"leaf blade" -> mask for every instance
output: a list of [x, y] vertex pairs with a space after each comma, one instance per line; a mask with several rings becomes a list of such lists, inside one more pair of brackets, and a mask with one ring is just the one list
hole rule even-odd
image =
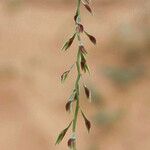
[[70, 72], [70, 70], [66, 71], [61, 75], [61, 83], [65, 82], [66, 78], [67, 80], [68, 75]]
[[59, 133], [61, 134], [59, 134], [57, 139], [55, 143], [55, 145], [60, 144], [66, 134], [72, 123], [72, 121], [71, 121], [67, 128], [66, 128]]
[[72, 37], [64, 44], [61, 50], [67, 51], [65, 50], [69, 49], [73, 42], [75, 38], [76, 34], [75, 32]]

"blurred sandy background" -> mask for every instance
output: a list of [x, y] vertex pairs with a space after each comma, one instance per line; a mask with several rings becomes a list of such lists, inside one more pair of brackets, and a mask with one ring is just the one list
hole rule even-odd
[[[54, 145], [58, 133], [69, 123], [71, 116], [65, 112], [64, 106], [69, 96], [73, 86], [74, 75], [70, 76], [64, 85], [60, 85], [60, 76], [75, 60], [76, 49], [75, 46], [66, 53], [61, 53], [60, 49], [63, 43], [72, 32], [74, 23], [72, 19], [75, 9], [75, 2], [72, 0], [1, 0], [0, 3], [0, 150], [67, 150], [66, 142], [70, 135], [69, 132], [64, 140], [58, 147]], [[78, 133], [78, 150], [150, 150], [150, 51], [150, 0], [93, 0], [92, 5], [94, 9], [94, 17], [90, 16], [83, 8], [83, 22], [88, 32], [96, 36], [98, 43], [96, 47], [89, 43], [85, 36], [85, 42], [88, 43], [86, 47], [88, 52], [88, 60], [91, 70], [91, 76], [85, 75], [85, 80], [89, 87], [93, 92], [92, 97], [93, 103], [89, 104], [83, 93], [81, 94], [82, 106], [84, 111], [92, 123], [92, 129], [89, 135], [84, 127], [84, 123], [81, 117], [79, 118]]]

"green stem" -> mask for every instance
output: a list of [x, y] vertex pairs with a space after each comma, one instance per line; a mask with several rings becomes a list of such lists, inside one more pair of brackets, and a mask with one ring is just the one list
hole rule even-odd
[[[77, 93], [76, 102], [76, 106], [74, 114], [73, 123], [72, 131], [74, 135], [76, 133], [76, 129], [78, 117], [79, 109], [80, 105], [79, 107], [79, 84], [81, 76], [80, 67], [80, 52], [78, 49], [77, 58], [76, 64], [77, 68], [77, 78], [75, 84], [75, 88]], [[80, 21], [80, 8], [81, 0], [77, 0], [77, 7], [78, 21]], [[80, 33], [77, 33], [77, 36], [79, 43], [81, 42]], [[73, 148], [73, 150], [76, 150], [76, 141], [75, 144]]]
[[[73, 122], [73, 126], [72, 131], [74, 135], [76, 132], [77, 121], [78, 117], [79, 109], [80, 105], [79, 107], [79, 84], [81, 76], [80, 69], [80, 54], [78, 53], [80, 53], [78, 49], [77, 60], [76, 64], [78, 73], [75, 85], [76, 93], [77, 94], [76, 99], [76, 106], [74, 114]], [[76, 141], [75, 144], [73, 148], [73, 150], [76, 150]]]
[[80, 10], [81, 0], [77, 0], [77, 14], [80, 15]]
[[75, 133], [76, 131], [77, 120], [78, 116], [79, 108], [79, 83], [81, 75], [80, 70], [80, 59], [79, 50], [77, 56], [77, 60], [76, 64], [78, 73], [75, 85], [75, 88], [77, 93], [77, 97], [75, 98], [77, 98], [76, 103], [76, 107], [74, 115], [73, 123], [73, 127], [72, 132]]

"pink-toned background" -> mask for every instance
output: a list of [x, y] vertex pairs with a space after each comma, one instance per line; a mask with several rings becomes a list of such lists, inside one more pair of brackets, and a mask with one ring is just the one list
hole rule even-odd
[[[74, 25], [73, 18], [75, 10], [75, 0], [1, 0], [0, 3], [0, 150], [67, 150], [66, 142], [70, 135], [69, 131], [62, 143], [58, 146], [54, 146], [58, 133], [67, 126], [72, 116], [65, 112], [64, 106], [69, 96], [73, 86], [75, 76], [75, 72], [72, 73], [64, 85], [60, 85], [60, 76], [75, 60], [76, 48], [75, 44], [66, 54], [59, 51], [64, 41], [68, 39], [74, 30]], [[81, 96], [81, 104], [84, 111], [92, 123], [92, 129], [89, 135], [85, 129], [83, 120], [80, 116], [78, 127], [78, 150], [150, 150], [150, 60], [150, 4], [149, 0], [92, 0], [92, 8], [95, 10], [93, 18], [83, 7], [82, 10], [83, 23], [87, 31], [97, 37], [97, 46], [95, 47], [84, 37], [88, 54], [88, 62], [91, 69], [91, 76], [84, 75], [86, 84], [93, 92], [92, 97], [93, 103], [89, 104], [82, 91]]]

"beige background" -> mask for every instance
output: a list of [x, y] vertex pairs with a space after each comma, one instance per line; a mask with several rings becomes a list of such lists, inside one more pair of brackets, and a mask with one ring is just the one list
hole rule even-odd
[[[0, 3], [0, 150], [67, 150], [66, 142], [70, 135], [69, 132], [64, 140], [58, 147], [54, 145], [57, 135], [69, 122], [72, 116], [65, 112], [64, 106], [71, 91], [73, 86], [75, 75], [75, 71], [63, 86], [60, 83], [60, 76], [75, 60], [76, 49], [75, 45], [66, 53], [61, 53], [60, 49], [64, 41], [70, 36], [74, 29], [73, 17], [75, 8], [75, 1], [61, 0], [54, 1], [42, 0], [23, 1], [15, 0], [1, 0]], [[84, 37], [88, 54], [88, 60], [91, 71], [91, 76], [85, 75], [85, 81], [94, 92], [93, 100], [93, 104], [89, 104], [82, 92], [81, 103], [84, 111], [92, 123], [92, 129], [89, 135], [84, 127], [84, 123], [81, 117], [79, 118], [78, 133], [78, 150], [150, 150], [150, 94], [149, 90], [150, 86], [150, 73], [149, 69], [150, 65], [150, 44], [150, 35], [149, 22], [150, 14], [150, 4], [148, 0], [124, 0], [120, 1], [116, 0], [92, 0], [92, 7], [94, 10], [94, 17], [90, 16], [86, 10], [82, 9], [83, 23], [88, 31], [97, 37], [98, 45], [95, 47]], [[133, 75], [132, 80], [128, 79], [129, 74], [124, 75], [116, 73], [112, 73], [111, 70], [104, 71], [107, 67], [114, 68], [120, 68], [135, 71], [137, 75]], [[94, 116], [98, 116], [96, 120]]]

